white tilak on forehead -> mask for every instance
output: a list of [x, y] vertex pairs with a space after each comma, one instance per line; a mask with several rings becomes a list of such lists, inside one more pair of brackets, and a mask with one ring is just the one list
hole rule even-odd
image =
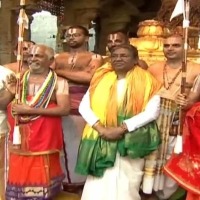
[[109, 38], [113, 43], [117, 38], [117, 34], [110, 34], [109, 37]]
[[69, 34], [73, 34], [77, 33], [77, 29], [73, 28], [71, 29], [69, 29], [68, 32]]

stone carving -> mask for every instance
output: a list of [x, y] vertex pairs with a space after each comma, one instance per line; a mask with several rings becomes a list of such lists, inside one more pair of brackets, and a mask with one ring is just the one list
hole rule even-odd
[[[163, 0], [162, 3], [162, 4], [157, 16], [157, 20], [164, 22], [166, 26], [170, 28], [174, 28], [178, 26], [182, 26], [182, 22], [183, 18], [182, 16], [179, 16], [175, 18], [170, 22], [169, 20], [171, 16], [173, 10], [177, 2], [177, 0]], [[199, 18], [200, 14], [200, 0], [190, 0], [190, 25], [194, 27], [200, 27], [200, 22]]]

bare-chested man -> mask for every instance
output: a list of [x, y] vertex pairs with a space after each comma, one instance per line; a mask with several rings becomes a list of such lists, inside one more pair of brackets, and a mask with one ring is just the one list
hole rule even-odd
[[62, 53], [57, 55], [55, 59], [55, 63], [54, 67], [57, 74], [63, 77], [69, 81], [69, 89], [71, 108], [70, 115], [63, 118], [64, 137], [65, 145], [64, 153], [65, 157], [65, 165], [63, 162], [63, 167], [65, 170], [66, 177], [64, 181], [64, 189], [67, 191], [73, 191], [75, 192], [82, 188], [85, 180], [85, 177], [79, 175], [74, 172], [79, 145], [81, 137], [85, 124], [85, 122], [78, 112], [78, 108], [81, 100], [83, 96], [86, 92], [88, 88], [91, 79], [96, 69], [102, 65], [102, 56], [87, 51], [87, 44], [89, 37], [89, 33], [87, 29], [81, 26], [73, 26], [68, 29], [65, 36], [68, 44], [71, 51]]
[[[22, 43], [22, 47], [23, 59], [22, 70], [23, 72], [27, 70], [28, 68], [28, 60], [27, 62], [28, 56], [28, 52], [31, 47], [35, 44], [33, 41], [23, 41]], [[15, 73], [18, 71], [18, 64], [17, 62], [13, 62], [13, 63], [6, 64], [3, 66], [9, 69]], [[17, 51], [18, 45], [17, 45], [14, 51], [15, 56], [17, 56]]]
[[[121, 31], [115, 31], [117, 32], [110, 33], [107, 38], [107, 47], [110, 53], [111, 51], [111, 49], [117, 46], [124, 44], [128, 44], [130, 43], [129, 40], [128, 36], [123, 32]], [[139, 66], [144, 69], [146, 70], [148, 67], [147, 63], [143, 60], [139, 59], [139, 57], [137, 54], [138, 60], [137, 58], [138, 66]], [[105, 62], [111, 62], [109, 61], [110, 59], [106, 57], [105, 60]]]
[[[59, 152], [62, 148], [63, 143], [62, 126], [61, 116], [68, 114], [70, 110], [68, 88], [68, 84], [66, 80], [57, 76], [56, 73], [49, 69], [54, 59], [54, 50], [44, 45], [34, 45], [31, 49], [28, 59], [29, 68], [31, 68], [24, 73], [22, 80], [22, 87], [20, 104], [16, 104], [13, 102], [8, 105], [8, 121], [10, 125], [10, 133], [9, 140], [10, 144], [9, 169], [7, 186], [6, 191], [6, 199], [52, 199], [61, 189], [62, 182], [64, 175], [61, 168]], [[16, 90], [15, 87], [14, 77], [9, 77], [5, 87], [8, 89], [4, 92], [4, 96], [8, 96], [7, 101], [13, 99]], [[16, 149], [14, 145], [13, 145], [16, 138], [14, 136], [13, 130], [15, 126], [15, 121], [14, 116], [18, 114], [21, 143], [20, 149]], [[5, 98], [0, 97], [0, 104], [2, 107], [2, 100], [5, 105]]]
[[[168, 177], [164, 176], [162, 172], [163, 165], [165, 164], [167, 159], [171, 156], [172, 151], [176, 141], [176, 137], [178, 130], [178, 123], [179, 125], [178, 116], [178, 108], [175, 102], [177, 96], [180, 92], [181, 78], [181, 73], [183, 50], [183, 41], [181, 35], [172, 35], [165, 39], [164, 42], [163, 51], [166, 58], [166, 61], [156, 63], [149, 67], [149, 71], [163, 84], [163, 86], [159, 93], [161, 97], [161, 111], [160, 116], [157, 121], [160, 131], [161, 131], [162, 141], [159, 151], [156, 173], [154, 183], [153, 189], [157, 194], [160, 199], [168, 199], [176, 190], [178, 186], [173, 180]], [[186, 79], [187, 83], [186, 94], [188, 94], [192, 86], [195, 79], [200, 71], [200, 65], [188, 61], [187, 68], [187, 75]]]
[[200, 128], [199, 124], [200, 120], [200, 73], [195, 80], [192, 88], [189, 94], [179, 94], [176, 99], [177, 104], [181, 105], [181, 107], [184, 111], [184, 123], [182, 131], [183, 142], [182, 145], [182, 152], [178, 154], [173, 154], [170, 159], [164, 167], [164, 171], [176, 181], [180, 185], [184, 188], [187, 192], [186, 200], [200, 200], [200, 175], [199, 171], [200, 161], [200, 153], [199, 155], [200, 147]]

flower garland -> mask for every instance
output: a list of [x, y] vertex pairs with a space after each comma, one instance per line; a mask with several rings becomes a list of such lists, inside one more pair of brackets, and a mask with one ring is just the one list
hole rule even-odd
[[[27, 99], [28, 93], [28, 88], [29, 82], [28, 84], [30, 73], [30, 71], [25, 72], [25, 73], [22, 80], [22, 91], [21, 102], [30, 106], [34, 108], [45, 108], [47, 107], [52, 95], [53, 91], [54, 91], [57, 80], [57, 76], [56, 73], [51, 70], [50, 70], [44, 82], [32, 100], [28, 101]], [[39, 116], [20, 116], [20, 121], [25, 122], [32, 120], [37, 118]]]

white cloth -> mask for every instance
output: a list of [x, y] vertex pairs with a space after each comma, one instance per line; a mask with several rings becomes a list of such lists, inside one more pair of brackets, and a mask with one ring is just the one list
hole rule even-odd
[[193, 88], [192, 86], [191, 91], [195, 93], [199, 93], [200, 91], [200, 73], [195, 79], [193, 83]]
[[[76, 163], [79, 146], [83, 130], [85, 126], [85, 122], [83, 118], [81, 116], [71, 115], [67, 115], [69, 116], [64, 116], [62, 117], [63, 137], [65, 145], [65, 147], [66, 155], [61, 156], [61, 165], [63, 170], [65, 174], [65, 179], [62, 181], [65, 183], [70, 183], [68, 179], [67, 172], [67, 170], [68, 170], [70, 179], [72, 184], [77, 184], [84, 183], [86, 179], [86, 176], [83, 176], [76, 173], [74, 171]], [[66, 158], [67, 162], [68, 163], [64, 163]], [[66, 164], [67, 164], [68, 169], [67, 169], [66, 168]], [[66, 157], [64, 160], [64, 156], [66, 156]]]
[[[0, 111], [0, 134], [6, 133], [8, 130], [7, 126], [6, 115], [5, 111], [1, 110]], [[0, 66], [0, 90], [3, 89], [3, 81], [5, 81], [7, 76], [11, 74], [12, 72], [12, 71], [2, 66]]]
[[[156, 95], [152, 97], [146, 106], [145, 110], [137, 115], [134, 116], [129, 119], [123, 121], [126, 123], [127, 127], [130, 132], [135, 130], [140, 127], [141, 127], [150, 122], [154, 120], [158, 117], [160, 109], [160, 96], [158, 95]], [[91, 126], [93, 126], [99, 119], [92, 110], [90, 106], [90, 102], [89, 91], [87, 91], [87, 92], [84, 96], [80, 104], [79, 109], [80, 114], [81, 114], [87, 123]]]
[[[8, 132], [8, 128], [7, 124], [6, 113], [4, 110], [0, 110], [0, 199], [5, 199], [5, 195], [6, 179], [7, 175], [6, 172], [7, 168], [6, 163], [6, 159], [7, 159], [5, 154], [7, 150], [6, 147], [6, 135]], [[2, 66], [0, 66], [0, 90], [4, 89], [3, 88], [3, 81], [5, 81], [7, 76], [13, 72]]]
[[[155, 179], [155, 185], [158, 185], [158, 188], [154, 188], [154, 192], [155, 190], [157, 196], [158, 196], [160, 200], [165, 200], [169, 199], [172, 194], [176, 191], [178, 187], [177, 183], [173, 179], [168, 176], [164, 175], [166, 174], [161, 174], [162, 178], [161, 179], [160, 178], [158, 183], [157, 184]], [[169, 136], [169, 139], [167, 151], [167, 155], [166, 159], [168, 160], [171, 156], [176, 142], [176, 137], [174, 136]]]
[[103, 177], [99, 178], [91, 176], [88, 176], [86, 181], [82, 195], [81, 200], [140, 200], [139, 190], [143, 174], [144, 160], [145, 159], [131, 159], [127, 157], [120, 157], [117, 153], [117, 155], [114, 167], [110, 168], [106, 170]]

